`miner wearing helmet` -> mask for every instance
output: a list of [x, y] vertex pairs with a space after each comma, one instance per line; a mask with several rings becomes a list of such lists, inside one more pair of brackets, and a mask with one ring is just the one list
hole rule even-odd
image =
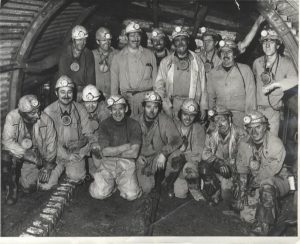
[[236, 190], [236, 195], [238, 196], [237, 207], [240, 211], [240, 215], [243, 220], [250, 223], [254, 223], [253, 233], [259, 235], [268, 235], [269, 230], [276, 222], [278, 215], [278, 199], [288, 193], [290, 189], [288, 177], [290, 175], [284, 162], [286, 151], [282, 142], [278, 137], [270, 132], [268, 126], [269, 126], [267, 118], [260, 111], [250, 111], [244, 118], [244, 124], [249, 137], [241, 140], [238, 146], [238, 151], [236, 163], [239, 176], [239, 184]]
[[153, 51], [156, 58], [157, 66], [158, 68], [159, 66], [161, 61], [164, 57], [168, 56], [170, 52], [169, 51], [167, 47], [167, 38], [168, 38], [161, 28], [154, 28], [151, 33], [151, 40], [153, 47]]
[[176, 26], [172, 34], [172, 41], [175, 46], [175, 52], [164, 58], [161, 62], [155, 84], [155, 91], [159, 93], [163, 101], [163, 109], [169, 116], [174, 117], [178, 112], [184, 100], [188, 98], [194, 99], [198, 103], [200, 104], [201, 116], [203, 120], [206, 114], [205, 110], [208, 108], [207, 100], [206, 81], [204, 67], [203, 63], [199, 57], [192, 51], [188, 50], [189, 38], [188, 32], [182, 26]]
[[144, 111], [134, 118], [140, 123], [142, 131], [143, 141], [140, 155], [137, 162], [138, 171], [137, 172], [139, 183], [142, 188], [144, 193], [150, 193], [151, 189], [154, 188], [155, 180], [163, 178], [165, 169], [170, 155], [182, 145], [182, 140], [173, 121], [161, 111], [162, 107], [162, 101], [160, 95], [154, 91], [150, 91], [145, 94], [142, 104]]
[[95, 79], [95, 64], [93, 55], [91, 51], [86, 48], [86, 40], [88, 36], [88, 33], [85, 27], [77, 25], [72, 29], [72, 41], [67, 47], [62, 50], [61, 55], [59, 61], [59, 76], [65, 75], [71, 78], [75, 85], [76, 90], [74, 91], [77, 96], [73, 96], [79, 101], [81, 98], [82, 88], [88, 84], [96, 84]]
[[282, 110], [283, 106], [282, 98], [284, 94], [282, 89], [278, 88], [270, 90], [266, 93], [263, 92], [264, 88], [274, 83], [281, 83], [284, 85], [287, 81], [284, 80], [287, 78], [295, 78], [297, 81], [297, 72], [292, 62], [289, 58], [285, 56], [281, 56], [278, 51], [282, 43], [282, 41], [276, 31], [270, 28], [266, 27], [261, 32], [261, 36], [260, 40], [264, 54], [264, 56], [258, 58], [254, 61], [253, 66], [253, 70], [256, 80], [257, 90], [256, 88], [257, 106], [258, 111], [262, 112], [268, 119], [270, 126], [270, 132], [278, 136], [279, 127], [280, 123], [280, 111]]
[[129, 43], [117, 54], [113, 57], [111, 68], [111, 94], [115, 95], [120, 94], [128, 101], [132, 116], [136, 115], [142, 111], [142, 105], [141, 105], [144, 95], [148, 91], [153, 90], [153, 86], [157, 73], [157, 68], [156, 59], [152, 51], [141, 46], [141, 34], [142, 30], [137, 22], [130, 22], [126, 27], [125, 32]]
[[201, 38], [203, 42], [204, 49], [203, 51], [199, 53], [199, 58], [200, 57], [204, 64], [205, 70], [206, 73], [210, 72], [213, 68], [219, 66], [217, 65], [221, 64], [221, 60], [217, 53], [218, 50], [217, 47], [219, 39], [219, 36], [215, 31], [207, 29], [206, 27], [200, 27], [201, 35], [202, 33]]
[[181, 136], [183, 143], [179, 149], [172, 154], [172, 159], [167, 166], [166, 173], [166, 182], [168, 189], [168, 193], [170, 197], [173, 196], [180, 198], [186, 198], [189, 191], [196, 201], [205, 199], [200, 191], [200, 183], [199, 178], [198, 165], [200, 162], [205, 140], [205, 128], [199, 123], [200, 111], [198, 103], [192, 99], [186, 99], [181, 106], [180, 110], [178, 113], [178, 119], [173, 120]]
[[[106, 105], [106, 101], [104, 100], [101, 92], [93, 85], [88, 85], [83, 89], [82, 96], [82, 103], [86, 109], [88, 113], [88, 120], [89, 118], [92, 133], [97, 133], [99, 126], [100, 122], [109, 117], [110, 115], [109, 109], [108, 109]], [[96, 170], [99, 166], [100, 162], [100, 156], [98, 151], [94, 150], [92, 153], [91, 157], [88, 157], [89, 171], [89, 175], [93, 175]], [[96, 147], [96, 145], [93, 146]]]
[[243, 125], [243, 118], [246, 112], [250, 111], [256, 108], [256, 98], [255, 94], [256, 92], [254, 76], [249, 66], [244, 64], [238, 63], [235, 60], [238, 53], [238, 48], [235, 41], [227, 36], [223, 39], [219, 41], [219, 48], [218, 52], [222, 61], [222, 63], [209, 72], [207, 76], [208, 103], [209, 109], [213, 109], [217, 105], [222, 105], [228, 108], [232, 113], [232, 117], [233, 121], [237, 126], [242, 127]]
[[136, 173], [136, 162], [142, 141], [141, 129], [137, 121], [127, 116], [128, 106], [126, 100], [121, 95], [111, 95], [107, 100], [107, 104], [111, 114], [111, 116], [101, 122], [98, 132], [98, 136], [100, 147], [101, 161], [100, 166], [94, 176], [94, 182], [91, 183], [89, 190], [91, 197], [98, 199], [105, 199], [112, 195], [116, 188], [120, 191], [121, 197], [128, 200], [134, 200], [140, 196], [142, 192], [138, 184]]
[[86, 177], [85, 162], [85, 156], [90, 155], [90, 146], [95, 140], [92, 133], [88, 113], [83, 105], [73, 101], [75, 83], [67, 76], [61, 76], [57, 81], [55, 87], [55, 93], [58, 98], [59, 99], [46, 107], [44, 111], [53, 119], [58, 136], [57, 157], [56, 159], [57, 165], [53, 171], [47, 185], [52, 186], [58, 183], [59, 178], [65, 169], [67, 178], [76, 183], [80, 182]]
[[[232, 114], [230, 110], [223, 106], [219, 105], [213, 110], [208, 111], [209, 118], [215, 123], [215, 128], [207, 133], [205, 141], [205, 146], [202, 155], [202, 161], [200, 165], [202, 177], [205, 179], [205, 172], [215, 174], [219, 180], [221, 185], [221, 195], [224, 200], [230, 204], [232, 203], [232, 190], [236, 173], [236, 159], [238, 142], [246, 135], [245, 131], [235, 125], [232, 120]], [[213, 185], [205, 188], [204, 189], [205, 197], [215, 193], [214, 189], [217, 186]]]
[[[17, 190], [15, 169], [17, 161], [18, 162], [22, 163], [21, 173], [19, 181], [23, 191], [26, 193], [31, 192], [37, 189], [37, 182], [39, 181], [38, 185], [41, 186], [49, 180], [52, 170], [55, 166], [55, 161], [57, 145], [57, 136], [53, 121], [48, 115], [40, 111], [40, 103], [35, 95], [25, 95], [19, 99], [18, 108], [13, 110], [7, 114], [2, 135], [2, 149], [1, 153], [2, 161], [2, 170], [7, 192], [6, 204], [12, 204], [16, 202], [17, 198]], [[50, 188], [44, 187], [45, 190]]]
[[97, 48], [92, 51], [94, 56], [95, 62], [96, 85], [97, 88], [102, 91], [104, 96], [109, 97], [111, 90], [110, 66], [111, 66], [113, 56], [118, 52], [118, 51], [114, 49], [111, 45], [112, 36], [110, 30], [104, 27], [100, 27], [96, 32], [95, 36], [97, 45]]

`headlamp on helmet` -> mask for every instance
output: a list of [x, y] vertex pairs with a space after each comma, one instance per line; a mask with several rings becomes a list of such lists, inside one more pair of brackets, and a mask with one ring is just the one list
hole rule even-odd
[[99, 101], [98, 100], [100, 96], [100, 93], [98, 89], [97, 90], [96, 86], [92, 85], [88, 85], [85, 87], [84, 88], [82, 92], [82, 100], [85, 102]]
[[200, 30], [201, 34], [203, 34], [207, 31], [206, 27], [201, 27]]
[[36, 96], [34, 95], [26, 95], [22, 97], [21, 97], [18, 104], [18, 108], [20, 112], [28, 113], [40, 107], [40, 104]]
[[107, 99], [107, 103], [108, 105], [107, 107], [109, 108], [114, 105], [119, 104], [127, 105], [126, 100], [124, 99], [125, 98], [119, 95], [113, 95], [111, 96]]
[[181, 110], [189, 114], [195, 114], [199, 113], [199, 105], [192, 99], [188, 99], [186, 100], [185, 100], [181, 106]]
[[265, 116], [261, 113], [257, 111], [253, 111], [251, 112], [244, 117], [243, 121], [245, 126], [248, 126], [254, 124], [258, 124], [258, 123], [262, 124], [267, 123], [267, 120]]
[[135, 22], [131, 22], [126, 26], [125, 33], [127, 34], [137, 32], [141, 32], [141, 29], [139, 24]]
[[64, 75], [62, 76], [57, 80], [55, 88], [56, 89], [64, 87], [69, 87], [73, 88], [75, 87], [74, 84], [71, 79], [67, 76]]
[[86, 38], [88, 37], [88, 33], [85, 27], [84, 27], [80, 25], [76, 25], [72, 30], [72, 39], [81, 39]]
[[208, 116], [210, 117], [214, 117], [215, 113], [215, 111], [213, 110], [208, 110]]
[[151, 91], [146, 93], [143, 101], [146, 102], [154, 102], [161, 103], [162, 101], [160, 96], [157, 92]]

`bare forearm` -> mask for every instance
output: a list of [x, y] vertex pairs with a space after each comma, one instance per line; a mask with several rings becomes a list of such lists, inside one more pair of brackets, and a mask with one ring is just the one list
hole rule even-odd
[[135, 144], [136, 145], [131, 145], [130, 149], [125, 151], [122, 153], [121, 153], [120, 157], [125, 158], [132, 159], [136, 159], [138, 156], [140, 146]]
[[124, 144], [119, 146], [113, 147], [107, 147], [102, 150], [102, 155], [106, 157], [114, 157], [119, 156], [124, 152], [130, 149], [130, 144]]

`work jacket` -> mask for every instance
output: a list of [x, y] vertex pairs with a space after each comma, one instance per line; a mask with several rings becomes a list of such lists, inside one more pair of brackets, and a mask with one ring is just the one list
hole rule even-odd
[[26, 138], [31, 139], [33, 147], [37, 148], [42, 158], [45, 163], [52, 163], [56, 156], [57, 150], [57, 134], [54, 125], [53, 120], [46, 114], [42, 112], [40, 117], [34, 125], [33, 124], [32, 136], [29, 137], [27, 132], [26, 126], [21, 116], [18, 111], [18, 109], [15, 109], [7, 114], [2, 135], [2, 141], [3, 149], [9, 151], [13, 155], [18, 158], [24, 157], [25, 149], [21, 145], [22, 140]]
[[[208, 107], [207, 98], [206, 81], [204, 67], [203, 63], [199, 57], [193, 52], [189, 51], [192, 57], [190, 71], [190, 81], [182, 81], [189, 85], [189, 93], [188, 97], [193, 99], [200, 104], [201, 109], [207, 109]], [[163, 99], [167, 106], [172, 106], [171, 102], [173, 94], [174, 71], [175, 65], [173, 60], [175, 59], [174, 53], [172, 53], [161, 61], [157, 77], [155, 83], [155, 91], [158, 92]]]

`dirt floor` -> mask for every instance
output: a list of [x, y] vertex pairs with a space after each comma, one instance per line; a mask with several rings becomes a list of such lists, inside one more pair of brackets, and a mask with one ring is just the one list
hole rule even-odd
[[[98, 200], [92, 199], [89, 195], [88, 190], [89, 182], [76, 187], [71, 203], [65, 209], [61, 219], [50, 236], [143, 236], [145, 227], [144, 216], [144, 207], [146, 196], [131, 202], [122, 199], [117, 190], [109, 199], [103, 200]], [[169, 199], [163, 190], [157, 213], [156, 220], [153, 226], [153, 236], [245, 236], [249, 235], [249, 227], [240, 221], [238, 216], [229, 216], [224, 214], [228, 209], [224, 203], [221, 203], [215, 207], [210, 206], [205, 202], [197, 202], [190, 197], [186, 199]], [[4, 205], [4, 195], [2, 192], [2, 236], [19, 236], [29, 225], [49, 198], [49, 193], [41, 192], [37, 192], [29, 195], [21, 194], [16, 205], [12, 206], [8, 206]], [[283, 200], [283, 211], [290, 212], [291, 197]], [[296, 235], [296, 227], [287, 229], [285, 235], [292, 236]]]

